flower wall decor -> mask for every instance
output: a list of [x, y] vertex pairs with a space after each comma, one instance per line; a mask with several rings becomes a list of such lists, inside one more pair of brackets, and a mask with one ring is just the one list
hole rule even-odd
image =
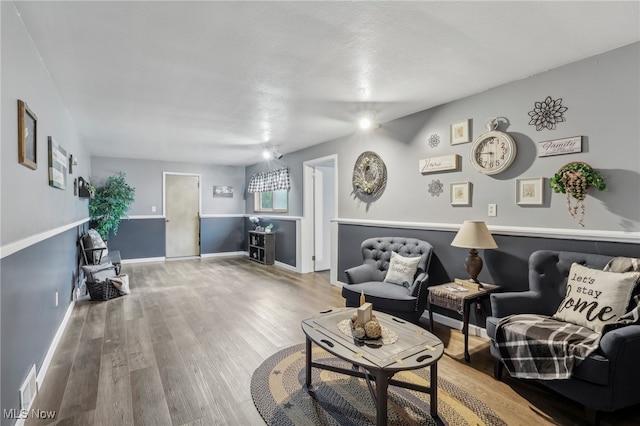
[[432, 148], [434, 148], [438, 146], [440, 142], [440, 138], [438, 134], [433, 134], [429, 137], [428, 142], [429, 146]]
[[432, 197], [434, 196], [438, 196], [438, 198], [440, 194], [444, 192], [443, 189], [443, 185], [441, 181], [439, 180], [432, 180], [432, 182], [428, 185], [429, 187], [428, 191], [431, 195]]
[[590, 188], [594, 187], [602, 192], [606, 187], [603, 176], [586, 163], [582, 162], [571, 162], [562, 167], [550, 180], [550, 185], [553, 192], [566, 194], [568, 211], [572, 218], [578, 218], [578, 224], [584, 228], [584, 219], [585, 211], [584, 200]]
[[541, 102], [535, 102], [533, 110], [528, 113], [531, 118], [528, 124], [535, 126], [537, 131], [541, 131], [544, 127], [550, 130], [555, 130], [557, 123], [565, 122], [564, 114], [569, 108], [562, 106], [562, 97], [554, 100], [548, 95], [545, 100]]

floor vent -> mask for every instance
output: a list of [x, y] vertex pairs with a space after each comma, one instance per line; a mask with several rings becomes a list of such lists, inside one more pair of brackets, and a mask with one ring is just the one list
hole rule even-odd
[[35, 363], [31, 368], [27, 377], [25, 381], [21, 387], [19, 391], [20, 397], [21, 410], [29, 410], [34, 399], [37, 393], [36, 370]]

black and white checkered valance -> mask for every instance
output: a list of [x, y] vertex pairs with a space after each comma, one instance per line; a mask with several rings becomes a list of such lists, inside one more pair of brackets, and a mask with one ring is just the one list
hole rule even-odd
[[250, 179], [248, 186], [248, 193], [273, 191], [286, 189], [290, 189], [290, 180], [288, 168], [282, 168], [276, 170], [254, 174]]

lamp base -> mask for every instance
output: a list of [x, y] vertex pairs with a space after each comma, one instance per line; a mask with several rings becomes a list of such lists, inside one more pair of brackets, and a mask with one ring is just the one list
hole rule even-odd
[[482, 269], [483, 265], [483, 261], [478, 255], [478, 251], [474, 248], [472, 248], [469, 253], [469, 256], [465, 260], [465, 268], [470, 277], [470, 281], [474, 283], [478, 284], [479, 288], [482, 288], [482, 284], [478, 281], [477, 277]]

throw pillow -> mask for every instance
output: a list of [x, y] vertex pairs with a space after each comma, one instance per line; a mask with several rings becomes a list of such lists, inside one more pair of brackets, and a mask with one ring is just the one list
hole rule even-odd
[[100, 282], [104, 281], [108, 278], [112, 278], [116, 276], [115, 269], [111, 262], [107, 262], [100, 265], [83, 265], [82, 269], [86, 277], [88, 282]]
[[617, 273], [593, 269], [574, 263], [571, 267], [567, 282], [566, 295], [553, 318], [586, 327], [595, 331], [601, 333], [605, 325], [615, 323], [626, 311], [633, 291], [640, 278], [640, 272]]
[[[85, 249], [103, 249], [92, 251], [93, 257], [92, 264], [99, 264], [102, 258], [108, 255], [108, 249], [106, 244], [103, 240], [99, 233], [94, 229], [90, 229], [86, 232], [89, 238], [85, 240]], [[90, 241], [90, 245], [86, 243]]]
[[387, 273], [383, 281], [394, 284], [401, 285], [408, 288], [412, 285], [421, 257], [404, 257], [392, 251], [390, 262]]

